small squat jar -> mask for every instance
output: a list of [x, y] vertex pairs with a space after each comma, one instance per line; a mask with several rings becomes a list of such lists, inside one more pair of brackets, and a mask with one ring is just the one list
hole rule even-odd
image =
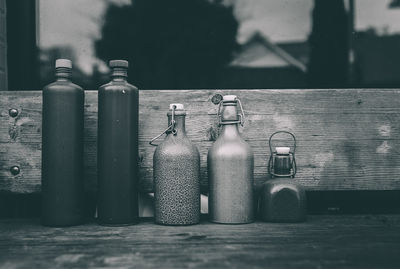
[[[271, 179], [265, 182], [262, 187], [260, 198], [260, 214], [263, 221], [270, 222], [279, 222], [283, 223], [290, 222], [301, 222], [306, 220], [306, 194], [304, 188], [295, 181], [294, 177], [296, 173], [296, 164], [294, 154], [296, 143], [294, 141], [294, 147], [292, 152], [290, 147], [276, 147], [274, 151], [272, 150], [271, 141], [272, 137], [278, 133], [288, 133], [284, 131], [279, 131], [270, 136], [270, 142], [271, 155], [269, 163], [269, 172]], [[295, 141], [293, 134], [289, 133], [292, 136]]]

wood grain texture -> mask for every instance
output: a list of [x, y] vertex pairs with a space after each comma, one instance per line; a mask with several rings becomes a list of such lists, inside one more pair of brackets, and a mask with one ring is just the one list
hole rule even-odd
[[308, 222], [297, 224], [279, 224], [258, 222], [245, 225], [224, 225], [212, 224], [204, 221], [199, 225], [180, 227], [154, 225], [150, 219], [134, 226], [122, 227], [105, 227], [92, 224], [66, 228], [51, 228], [40, 226], [38, 220], [26, 219], [16, 219], [0, 220], [0, 268], [174, 268], [397, 268], [400, 263], [400, 215], [352, 215], [332, 216], [309, 216]]
[[[255, 181], [258, 186], [267, 179], [267, 165], [269, 156], [268, 137], [277, 130], [287, 130], [293, 132], [298, 140], [297, 156], [298, 172], [296, 179], [310, 190], [400, 190], [400, 89], [335, 89], [313, 90], [188, 90], [140, 91], [140, 141], [141, 189], [145, 191], [152, 191], [152, 156], [155, 149], [147, 142], [166, 128], [166, 112], [170, 103], [183, 103], [187, 110], [187, 129], [190, 139], [198, 146], [201, 156], [202, 185], [207, 186], [206, 157], [208, 150], [218, 135], [218, 128], [216, 124], [216, 106], [209, 101], [217, 93], [238, 95], [242, 101], [246, 115], [246, 122], [242, 132], [244, 137], [251, 145], [255, 154]], [[17, 193], [32, 193], [40, 191], [41, 143], [41, 91], [34, 92], [0, 92], [0, 190]], [[85, 166], [86, 186], [88, 190], [96, 190], [97, 91], [86, 91], [85, 112]], [[18, 108], [19, 114], [14, 118], [10, 117], [8, 112], [9, 108]], [[9, 168], [15, 165], [20, 167], [20, 174], [13, 176]]]

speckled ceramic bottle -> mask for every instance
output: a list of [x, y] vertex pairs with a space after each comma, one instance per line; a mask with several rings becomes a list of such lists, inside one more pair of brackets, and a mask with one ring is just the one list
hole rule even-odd
[[170, 225], [189, 225], [198, 223], [200, 219], [200, 158], [198, 150], [191, 142], [186, 135], [185, 126], [185, 121], [186, 113], [182, 104], [171, 104], [168, 114], [168, 124], [171, 128], [167, 130], [167, 135], [163, 142], [156, 148], [153, 159], [155, 202], [155, 222], [159, 224]]
[[264, 183], [261, 190], [260, 199], [260, 213], [262, 220], [269, 222], [301, 222], [306, 220], [306, 194], [304, 188], [299, 184], [295, 182], [294, 177], [296, 173], [296, 166], [294, 157], [294, 153], [290, 152], [290, 147], [276, 147], [274, 151], [271, 150], [271, 156], [269, 164], [269, 171], [271, 178]]
[[219, 107], [221, 111], [218, 112], [219, 122], [222, 127], [220, 135], [208, 152], [208, 159], [209, 201], [209, 218], [212, 222], [228, 224], [242, 224], [254, 221], [253, 184], [254, 180], [254, 157], [253, 152], [250, 146], [241, 136], [238, 129], [238, 125], [243, 123], [243, 111], [237, 110], [240, 102], [236, 96], [232, 95], [225, 95], [222, 100]]

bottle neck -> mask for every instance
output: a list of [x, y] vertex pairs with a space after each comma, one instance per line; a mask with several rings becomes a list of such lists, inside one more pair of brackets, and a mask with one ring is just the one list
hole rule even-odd
[[224, 103], [222, 108], [221, 115], [221, 120], [222, 126], [221, 135], [225, 137], [226, 138], [236, 138], [241, 135], [240, 134], [238, 128], [238, 122], [237, 122], [239, 119], [237, 111], [237, 105], [236, 101], [231, 103]]
[[60, 67], [58, 68], [56, 68], [55, 75], [57, 81], [67, 81], [71, 80], [72, 74], [72, 70], [70, 68]]
[[127, 81], [127, 68], [118, 67], [114, 67], [112, 70], [111, 75], [113, 81]]
[[[238, 121], [237, 103], [238, 102], [230, 102], [228, 103], [224, 103], [222, 108], [221, 115], [221, 121], [227, 124], [228, 124], [231, 122]], [[234, 124], [238, 124], [236, 123], [231, 123]]]
[[227, 125], [223, 125], [222, 127], [221, 134], [224, 138], [233, 139], [241, 136], [240, 135], [238, 128], [238, 124], [229, 124]]
[[[175, 130], [177, 131], [176, 136], [184, 136], [186, 135], [185, 124], [185, 119], [186, 115], [176, 115], [174, 116], [175, 122]], [[170, 115], [168, 115], [168, 125], [170, 125], [172, 118], [172, 116]]]

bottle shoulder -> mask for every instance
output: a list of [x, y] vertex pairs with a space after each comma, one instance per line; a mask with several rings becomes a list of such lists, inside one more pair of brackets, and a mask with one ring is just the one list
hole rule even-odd
[[198, 149], [195, 144], [190, 141], [186, 136], [182, 137], [175, 137], [172, 135], [168, 135], [157, 147], [154, 154], [155, 156], [160, 154], [167, 155], [179, 155], [196, 156], [199, 158], [200, 155]]
[[69, 91], [84, 92], [83, 88], [76, 84], [70, 81], [56, 81], [47, 85], [43, 88], [43, 92], [62, 92]]
[[137, 92], [139, 91], [137, 87], [131, 84], [126, 81], [113, 81], [113, 80], [109, 82], [100, 86], [99, 89], [99, 91], [119, 91], [123, 90], [128, 91]]
[[239, 136], [235, 139], [225, 139], [224, 137], [220, 136], [214, 143], [210, 149], [208, 153], [208, 154], [227, 155], [253, 155], [253, 151], [249, 143], [245, 141], [242, 137]]
[[304, 193], [304, 187], [300, 184], [296, 182], [293, 178], [273, 178], [275, 179], [270, 179], [263, 183], [263, 187], [262, 188], [264, 192], [274, 193], [278, 193], [278, 192], [287, 190], [292, 191], [298, 193]]

